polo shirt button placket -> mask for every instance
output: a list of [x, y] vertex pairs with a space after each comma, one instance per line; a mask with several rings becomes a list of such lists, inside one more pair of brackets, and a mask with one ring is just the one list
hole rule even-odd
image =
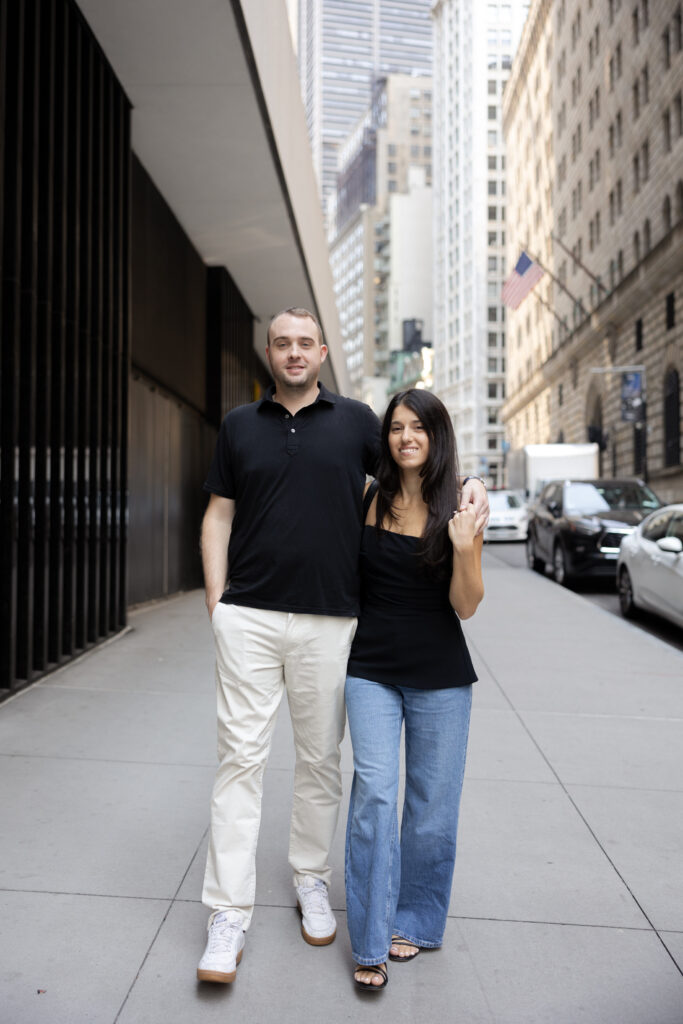
[[[292, 435], [296, 435], [296, 428], [292, 427], [288, 429], [287, 448], [287, 452], [289, 455], [293, 455], [297, 453], [298, 449], [298, 445], [296, 437]], [[286, 418], [290, 418], [287, 415]]]

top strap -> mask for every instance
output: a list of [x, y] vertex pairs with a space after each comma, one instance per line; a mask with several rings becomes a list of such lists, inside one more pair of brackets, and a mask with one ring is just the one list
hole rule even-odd
[[379, 487], [378, 481], [375, 478], [371, 483], [367, 491], [364, 496], [363, 503], [363, 523], [365, 523], [369, 510], [371, 504], [378, 491]]

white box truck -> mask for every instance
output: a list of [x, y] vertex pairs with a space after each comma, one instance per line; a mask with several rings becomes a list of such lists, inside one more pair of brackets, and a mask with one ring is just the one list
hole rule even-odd
[[593, 442], [581, 444], [560, 443], [552, 444], [531, 444], [517, 450], [508, 452], [507, 459], [508, 489], [525, 491], [528, 500], [534, 500], [547, 482], [556, 479], [593, 479], [599, 477], [599, 451], [598, 444]]

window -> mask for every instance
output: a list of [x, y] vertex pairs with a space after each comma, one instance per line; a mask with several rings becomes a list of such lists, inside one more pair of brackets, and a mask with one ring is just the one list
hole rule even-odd
[[497, 169], [497, 158], [494, 154], [494, 156], [488, 156], [488, 169], [493, 170]]
[[649, 0], [641, 0], [642, 25], [643, 29], [647, 28], [649, 24]]
[[488, 220], [493, 221], [497, 219], [497, 207], [493, 206], [488, 206]]
[[666, 297], [666, 329], [669, 330], [675, 326], [675, 292], [669, 292]]
[[488, 95], [496, 95], [497, 89], [497, 84], [495, 80], [488, 80]]
[[666, 196], [663, 202], [662, 210], [663, 226], [664, 233], [668, 233], [671, 229], [672, 225], [672, 206], [670, 197]]
[[647, 139], [643, 144], [641, 151], [641, 160], [642, 178], [643, 182], [647, 181], [649, 177], [649, 142]]
[[495, 131], [488, 131], [487, 136], [488, 146], [496, 146], [498, 142], [498, 133]]
[[664, 463], [666, 467], [679, 465], [681, 460], [680, 443], [680, 382], [678, 372], [672, 367], [666, 373], [664, 383]]
[[664, 510], [651, 518], [642, 532], [643, 537], [654, 543], [658, 540], [666, 536], [668, 526], [673, 514], [670, 510]]
[[633, 115], [634, 119], [638, 119], [640, 112], [640, 86], [639, 79], [636, 79], [632, 87], [633, 99]]
[[633, 238], [633, 242], [634, 258], [635, 263], [639, 262], [641, 257], [640, 244], [640, 235], [638, 231], [635, 231]]
[[634, 193], [638, 193], [640, 186], [640, 163], [639, 156], [637, 153], [633, 158], [633, 189]]
[[649, 253], [651, 246], [651, 228], [649, 219], [646, 219], [643, 226], [643, 245], [645, 254]]
[[639, 13], [637, 5], [633, 10], [632, 17], [633, 41], [634, 46], [638, 45], [639, 41]]
[[495, 399], [498, 397], [497, 392], [497, 383], [488, 383], [487, 391], [489, 399]]
[[683, 48], [683, 16], [681, 6], [679, 5], [674, 15], [673, 24], [673, 39], [675, 52], [680, 53]]
[[493, 348], [497, 348], [498, 335], [494, 332], [488, 332], [488, 347]]
[[641, 72], [641, 98], [643, 106], [647, 105], [649, 101], [649, 73], [648, 66], [646, 63]]
[[669, 27], [662, 34], [662, 53], [664, 69], [667, 70], [671, 67], [671, 41]]
[[397, 184], [396, 180], [392, 179], [391, 178], [388, 182], [388, 191], [391, 192], [396, 192], [397, 190]]
[[677, 136], [679, 138], [683, 136], [683, 96], [680, 90], [674, 99], [675, 124]]
[[487, 317], [489, 323], [494, 323], [498, 321], [498, 308], [494, 306], [488, 306]]
[[643, 321], [640, 317], [635, 323], [635, 351], [637, 352], [642, 351], [643, 345]]
[[388, 175], [389, 174], [396, 174], [397, 170], [397, 166], [395, 162], [389, 162], [387, 168]]
[[397, 151], [397, 149], [396, 144], [389, 144], [388, 147], [388, 155], [391, 156], [395, 156]]
[[669, 109], [667, 108], [663, 115], [662, 121], [664, 149], [666, 153], [671, 152], [672, 145], [671, 128], [671, 114]]

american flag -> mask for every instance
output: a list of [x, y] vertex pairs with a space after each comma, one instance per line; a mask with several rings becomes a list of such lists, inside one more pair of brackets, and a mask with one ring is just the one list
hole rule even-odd
[[517, 309], [521, 303], [542, 277], [544, 272], [540, 265], [531, 259], [523, 250], [512, 272], [503, 285], [502, 294], [502, 302], [511, 309]]

